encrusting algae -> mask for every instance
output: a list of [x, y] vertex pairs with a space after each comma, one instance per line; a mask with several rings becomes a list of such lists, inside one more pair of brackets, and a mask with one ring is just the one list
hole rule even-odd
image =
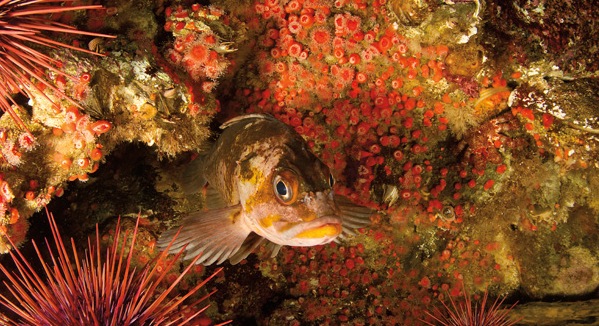
[[[597, 91], [596, 47], [591, 47], [597, 26], [581, 21], [597, 12], [585, 9], [578, 18], [575, 8], [562, 1], [542, 0], [536, 10], [527, 4], [503, 4], [495, 1], [251, 0], [240, 2], [219, 0], [207, 5], [190, 2], [123, 1], [103, 11], [82, 13], [89, 20], [67, 22], [117, 37], [100, 41], [77, 36], [77, 42], [90, 43], [104, 58], [60, 49], [45, 50], [72, 79], [49, 73], [47, 80], [81, 105], [76, 107], [47, 88], [14, 106], [33, 138], [5, 114], [0, 120], [3, 162], [0, 194], [7, 206], [1, 222], [4, 232], [24, 240], [27, 218], [45, 204], [69, 206], [62, 214], [79, 234], [94, 223], [141, 211], [147, 215], [141, 260], [149, 260], [169, 236], [182, 224], [184, 237], [177, 249], [190, 240], [189, 254], [206, 251], [203, 264], [220, 263], [225, 267], [213, 286], [220, 290], [208, 300], [214, 305], [206, 314], [213, 320], [232, 320], [240, 324], [306, 325], [417, 325], [436, 322], [429, 314], [444, 302], [504, 298], [509, 307], [516, 299], [595, 298], [599, 284], [599, 205], [593, 194], [599, 191], [595, 107]], [[306, 231], [315, 242], [296, 247], [285, 235], [279, 205], [290, 211], [284, 200], [319, 202], [324, 196], [331, 212], [350, 202], [363, 208], [354, 236], [331, 242], [344, 226], [344, 214], [291, 214], [305, 221], [329, 216], [331, 224]], [[256, 156], [237, 145], [260, 137], [251, 127], [265, 122], [292, 131], [312, 164], [298, 164], [304, 184], [286, 169], [278, 170], [267, 158], [284, 157], [267, 151], [264, 139], [255, 140]], [[221, 228], [223, 219], [206, 220], [226, 211], [230, 224], [267, 202], [267, 213], [239, 228]], [[185, 288], [215, 267], [198, 265], [181, 283]], [[533, 21], [556, 33], [549, 35], [533, 29]], [[228, 244], [222, 237], [244, 231]], [[230, 141], [245, 129], [244, 139]], [[558, 17], [567, 17], [570, 25], [561, 24]], [[591, 1], [581, 1], [580, 8], [587, 8]], [[548, 43], [564, 50], [561, 56]], [[518, 322], [534, 324], [534, 317]], [[67, 193], [57, 201], [53, 195]]]

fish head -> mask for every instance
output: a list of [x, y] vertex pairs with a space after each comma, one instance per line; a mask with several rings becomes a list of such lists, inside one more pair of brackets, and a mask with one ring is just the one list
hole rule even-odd
[[[281, 143], [281, 139], [273, 139], [269, 146], [266, 142], [262, 148], [252, 149], [253, 156], [240, 164], [239, 196], [245, 223], [256, 233], [272, 242], [280, 245], [301, 246], [310, 246], [328, 243], [334, 240], [342, 231], [342, 221], [334, 201], [333, 185], [334, 179], [328, 167], [311, 152], [298, 134], [299, 139], [294, 138]], [[272, 145], [279, 141], [279, 146]]]

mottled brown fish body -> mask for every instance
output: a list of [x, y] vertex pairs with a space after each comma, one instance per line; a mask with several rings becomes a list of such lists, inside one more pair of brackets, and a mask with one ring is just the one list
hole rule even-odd
[[[258, 246], [263, 245], [275, 255], [281, 245], [306, 246], [324, 244], [349, 234], [355, 229], [368, 225], [372, 210], [354, 204], [346, 198], [334, 195], [333, 188], [334, 179], [327, 166], [309, 150], [306, 142], [294, 129], [270, 116], [258, 114], [252, 114], [232, 119], [221, 126], [223, 131], [211, 150], [203, 154], [195, 161], [190, 164], [183, 176], [183, 188], [188, 194], [205, 188], [207, 210], [193, 213], [183, 220], [179, 235], [168, 251], [174, 252], [186, 245], [188, 258], [204, 253], [199, 262], [204, 264], [221, 263], [227, 259], [236, 264]], [[163, 234], [157, 245], [165, 249], [176, 234], [177, 230], [169, 230]]]

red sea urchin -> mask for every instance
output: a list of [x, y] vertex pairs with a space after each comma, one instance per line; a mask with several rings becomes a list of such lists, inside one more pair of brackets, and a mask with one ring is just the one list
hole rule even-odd
[[[134, 248], [138, 231], [139, 217], [130, 240], [127, 232], [122, 234], [119, 219], [114, 234], [114, 242], [107, 249], [103, 260], [100, 245], [100, 235], [97, 225], [95, 245], [88, 238], [88, 248], [83, 259], [79, 259], [75, 242], [71, 239], [71, 249], [65, 246], [52, 215], [48, 213], [54, 244], [46, 240], [46, 245], [50, 254], [51, 263], [44, 260], [38, 246], [32, 241], [46, 276], [38, 274], [20, 250], [15, 248], [10, 254], [18, 272], [11, 272], [0, 264], [0, 269], [5, 279], [4, 284], [13, 295], [13, 301], [0, 293], [0, 303], [18, 317], [12, 320], [0, 320], [8, 325], [177, 325], [186, 325], [204, 311], [207, 307], [186, 318], [180, 316], [177, 310], [185, 300], [199, 290], [206, 282], [219, 273], [220, 269], [183, 295], [172, 299], [166, 298], [194, 265], [199, 256], [194, 259], [174, 282], [166, 284], [167, 289], [161, 292], [157, 290], [182, 253], [182, 250], [172, 259], [167, 259], [166, 251], [139, 270], [131, 265], [132, 257], [136, 254]], [[211, 293], [190, 305], [195, 306], [212, 294]]]
[[37, 45], [49, 48], [63, 48], [90, 53], [96, 53], [79, 47], [56, 41], [41, 33], [47, 31], [101, 37], [114, 37], [109, 35], [82, 31], [68, 25], [52, 20], [49, 15], [78, 10], [97, 9], [104, 8], [99, 5], [81, 5], [65, 6], [60, 4], [68, 4], [74, 0], [59, 1], [53, 0], [0, 0], [0, 108], [11, 116], [17, 125], [25, 130], [27, 129], [21, 119], [14, 111], [12, 105], [18, 104], [13, 100], [12, 95], [19, 92], [28, 97], [34, 92], [46, 87], [53, 90], [56, 95], [78, 105], [53, 85], [49, 83], [44, 75], [45, 70], [69, 78], [73, 78], [60, 70], [60, 62], [35, 49]]
[[449, 295], [450, 304], [449, 305], [442, 301], [441, 302], [445, 310], [444, 312], [436, 308], [433, 314], [427, 311], [426, 314], [434, 320], [434, 322], [424, 321], [427, 325], [436, 326], [434, 325], [449, 326], [511, 326], [516, 324], [519, 320], [513, 320], [508, 315], [511, 310], [515, 307], [516, 303], [506, 309], [500, 309], [505, 298], [501, 299], [497, 298], [492, 305], [489, 305], [488, 298], [488, 291], [484, 292], [482, 300], [474, 304], [469, 294], [463, 288], [463, 302], [456, 303], [453, 299], [451, 295]]

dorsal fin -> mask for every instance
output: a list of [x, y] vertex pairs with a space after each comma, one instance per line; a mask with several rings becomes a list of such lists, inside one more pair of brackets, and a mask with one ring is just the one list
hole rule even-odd
[[257, 114], [259, 113], [254, 114], [242, 115], [231, 119], [223, 123], [220, 127], [221, 131], [229, 127], [238, 123], [244, 122], [249, 123], [251, 119], [252, 120], [261, 120], [278, 121], [273, 116], [266, 114]]

